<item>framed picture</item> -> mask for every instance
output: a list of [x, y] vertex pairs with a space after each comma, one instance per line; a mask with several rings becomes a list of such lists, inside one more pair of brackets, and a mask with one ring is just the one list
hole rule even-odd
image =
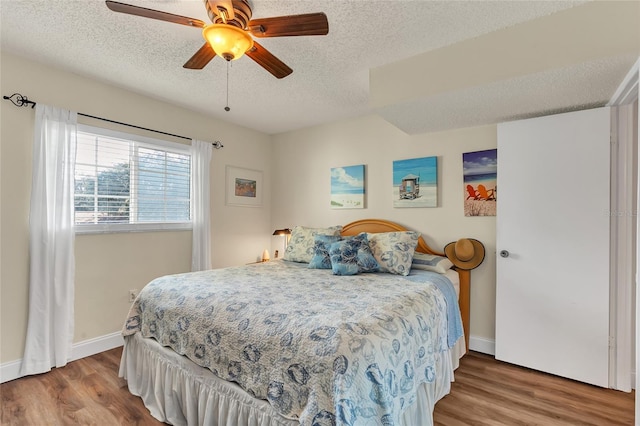
[[463, 179], [464, 211], [465, 216], [496, 216], [497, 206], [497, 149], [463, 153]]
[[354, 166], [331, 168], [331, 208], [336, 209], [356, 209], [365, 207], [365, 185], [364, 181], [365, 165], [356, 165]]
[[262, 171], [241, 168], [227, 165], [226, 168], [226, 196], [225, 200], [227, 205], [243, 206], [250, 207], [260, 207], [262, 204], [263, 182]]
[[437, 207], [437, 157], [427, 157], [393, 161], [393, 207]]

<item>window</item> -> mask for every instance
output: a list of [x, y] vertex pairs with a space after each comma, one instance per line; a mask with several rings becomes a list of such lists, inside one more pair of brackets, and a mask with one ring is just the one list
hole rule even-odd
[[169, 229], [191, 229], [191, 211], [190, 188], [191, 159], [190, 146], [86, 126], [78, 126], [78, 135], [75, 177], [75, 223], [78, 232], [109, 232]]

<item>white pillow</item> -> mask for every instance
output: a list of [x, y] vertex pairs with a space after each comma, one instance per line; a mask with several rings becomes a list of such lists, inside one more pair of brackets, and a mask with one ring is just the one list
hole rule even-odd
[[417, 269], [431, 271], [439, 273], [444, 274], [454, 265], [448, 258], [440, 256], [416, 252], [413, 257], [412, 266], [413, 269]]
[[325, 228], [310, 228], [302, 226], [295, 226], [292, 230], [290, 240], [284, 254], [284, 260], [303, 263], [310, 263], [314, 254], [314, 239], [315, 235], [324, 235], [339, 236], [342, 230], [342, 225]]
[[367, 233], [369, 245], [374, 256], [380, 267], [380, 272], [387, 272], [405, 276], [409, 274], [415, 249], [417, 245], [420, 233], [412, 231], [405, 231], [403, 232]]

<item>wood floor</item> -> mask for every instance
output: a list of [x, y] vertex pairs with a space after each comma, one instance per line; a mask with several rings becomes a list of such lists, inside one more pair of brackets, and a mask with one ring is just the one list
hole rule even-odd
[[461, 360], [461, 366], [456, 370], [451, 392], [435, 405], [434, 420], [436, 425], [456, 426], [461, 425], [550, 425], [591, 425], [606, 426], [623, 425], [630, 426], [634, 425], [635, 393], [626, 393], [609, 389], [605, 389], [501, 362], [487, 355], [472, 352]]
[[2, 400], [1, 425], [35, 425], [94, 425], [98, 426], [135, 425], [165, 425], [151, 416], [140, 399], [130, 394], [123, 379], [117, 377], [122, 347], [69, 363], [66, 367], [54, 369], [50, 373], [22, 378], [0, 385], [0, 393]]
[[[489, 356], [472, 352], [462, 359], [451, 393], [436, 404], [434, 419], [436, 425], [454, 426], [459, 425], [547, 425], [633, 425], [634, 407], [634, 395], [595, 387], [500, 362]], [[2, 425], [109, 425], [162, 425], [147, 412], [140, 399], [129, 394], [125, 380], [118, 378], [118, 368], [122, 347], [73, 362], [64, 367], [42, 375], [23, 378], [0, 385]]]

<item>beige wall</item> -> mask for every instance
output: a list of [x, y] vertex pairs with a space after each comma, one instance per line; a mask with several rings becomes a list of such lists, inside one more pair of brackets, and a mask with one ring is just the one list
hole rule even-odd
[[[373, 115], [274, 136], [272, 217], [275, 228], [297, 225], [322, 226], [347, 223], [362, 218], [380, 218], [392, 220], [423, 233], [429, 246], [442, 250], [445, 244], [461, 237], [475, 237], [485, 244], [487, 254], [484, 263], [472, 273], [471, 338], [493, 341], [495, 317], [495, 217], [465, 217], [463, 210], [464, 193], [462, 171], [462, 153], [497, 148], [496, 125], [412, 136], [408, 136], [380, 118]], [[394, 208], [392, 204], [392, 161], [426, 156], [438, 156], [438, 208]], [[330, 208], [330, 168], [359, 164], [366, 164], [366, 209], [334, 210]]]
[[[319, 225], [343, 224], [366, 217], [386, 218], [423, 232], [428, 243], [438, 249], [459, 237], [473, 237], [483, 241], [487, 249], [487, 259], [472, 275], [472, 337], [493, 340], [495, 312], [495, 217], [466, 218], [463, 214], [462, 152], [496, 148], [496, 127], [491, 126], [412, 136], [408, 136], [377, 116], [370, 116], [279, 135], [272, 137], [88, 79], [2, 53], [1, 94], [21, 93], [36, 101], [128, 123], [209, 141], [221, 140], [226, 148], [215, 150], [212, 165], [212, 233], [213, 267], [220, 267], [255, 261], [264, 248], [282, 249], [282, 238], [270, 236], [274, 229], [298, 224]], [[127, 290], [141, 287], [156, 276], [190, 270], [191, 233], [182, 231], [93, 235], [79, 235], [76, 239], [76, 264], [75, 343], [119, 331], [129, 306]], [[26, 108], [16, 108], [6, 101], [1, 103], [0, 196], [0, 364], [22, 358], [27, 320], [28, 292], [28, 220], [34, 111]], [[439, 191], [438, 208], [397, 209], [392, 207], [391, 182], [392, 160], [438, 155]], [[367, 208], [363, 210], [333, 210], [329, 208], [330, 167], [366, 164]], [[261, 209], [224, 206], [225, 164], [264, 171], [265, 191]], [[107, 125], [103, 122], [80, 119], [90, 125]]]
[[[212, 247], [214, 268], [254, 261], [271, 242], [271, 137], [267, 135], [205, 116], [89, 79], [25, 60], [3, 52], [1, 56], [1, 93], [7, 96], [17, 91], [35, 101], [114, 120], [208, 141], [220, 140], [226, 147], [214, 151], [211, 179], [212, 195]], [[103, 336], [120, 330], [129, 307], [128, 290], [141, 287], [154, 277], [190, 270], [191, 231], [91, 235], [81, 235], [76, 238], [75, 342]], [[2, 100], [0, 112], [1, 125], [0, 166], [0, 344], [0, 364], [22, 358], [27, 322], [28, 290], [28, 221], [34, 110], [16, 107]], [[224, 198], [225, 164], [264, 171], [265, 190], [262, 208], [248, 208], [225, 206]], [[106, 125], [99, 121], [91, 121], [92, 125]], [[159, 136], [148, 132], [151, 137]]]

